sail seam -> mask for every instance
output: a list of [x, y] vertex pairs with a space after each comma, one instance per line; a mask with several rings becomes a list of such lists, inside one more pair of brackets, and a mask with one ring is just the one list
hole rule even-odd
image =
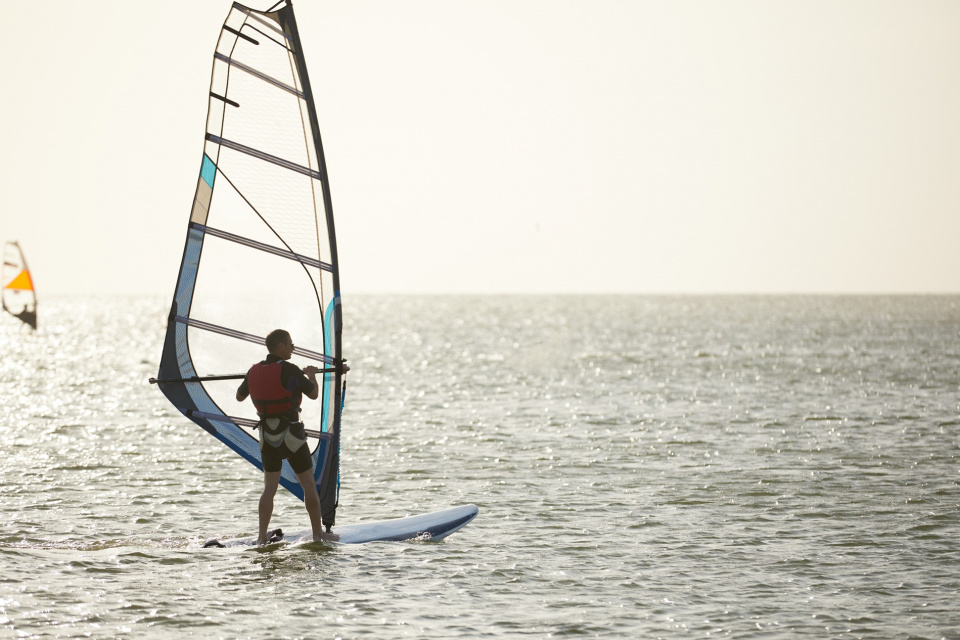
[[[261, 345], [264, 345], [264, 338], [262, 337], [198, 320], [177, 315], [175, 319], [179, 323], [199, 329], [208, 331], [222, 335], [239, 339]], [[334, 358], [322, 353], [297, 347], [294, 349], [293, 354], [331, 364], [334, 364]]]
[[246, 154], [259, 159], [267, 161], [282, 167], [302, 174], [318, 180], [321, 179], [320, 173], [308, 168], [272, 155], [220, 137], [207, 132], [206, 137], [207, 140], [223, 146]]
[[273, 85], [297, 96], [303, 98], [303, 93], [288, 85], [267, 75], [222, 53], [216, 52], [214, 58], [223, 61]]
[[323, 262], [317, 259], [273, 246], [268, 244], [257, 241], [197, 223], [190, 223], [192, 227], [210, 235], [263, 251], [277, 256], [282, 257], [330, 272], [332, 272], [332, 265]]

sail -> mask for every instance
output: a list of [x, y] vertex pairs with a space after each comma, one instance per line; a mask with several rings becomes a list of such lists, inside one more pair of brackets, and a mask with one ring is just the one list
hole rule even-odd
[[[339, 277], [331, 201], [315, 105], [291, 3], [287, 1], [274, 10], [262, 12], [234, 3], [222, 28], [214, 55], [205, 137], [195, 195], [189, 217], [185, 247], [169, 317], [157, 382], [168, 399], [187, 417], [262, 470], [255, 410], [251, 402], [236, 402], [236, 390], [249, 367], [265, 357], [264, 337], [275, 328], [288, 330], [296, 346], [292, 362], [300, 367], [310, 364], [322, 368], [320, 396], [315, 402], [304, 397], [302, 418], [306, 426], [325, 525], [333, 525], [339, 490], [339, 435], [343, 377]], [[302, 499], [302, 489], [288, 463], [284, 462], [280, 484]]]
[[0, 280], [3, 284], [2, 295], [2, 305], [5, 310], [33, 328], [37, 329], [37, 301], [32, 278], [21, 248], [16, 241], [6, 242], [4, 249], [4, 260]]

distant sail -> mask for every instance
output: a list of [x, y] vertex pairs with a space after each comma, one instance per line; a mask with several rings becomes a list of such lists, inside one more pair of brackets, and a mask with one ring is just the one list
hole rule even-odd
[[4, 261], [2, 269], [2, 308], [36, 330], [37, 327], [37, 300], [32, 278], [21, 248], [16, 241], [6, 243], [4, 250]]
[[[254, 406], [250, 402], [238, 403], [234, 397], [241, 378], [250, 366], [265, 357], [264, 337], [274, 328], [289, 330], [296, 345], [293, 362], [299, 366], [311, 364], [325, 369], [318, 401], [304, 399], [302, 416], [308, 432], [325, 524], [333, 525], [339, 490], [339, 436], [342, 385], [341, 318], [338, 265], [330, 194], [316, 111], [292, 6], [288, 0], [276, 11], [260, 12], [234, 3], [222, 28], [214, 55], [204, 150], [157, 380], [163, 393], [185, 415], [257, 467], [262, 468]], [[288, 463], [284, 462], [281, 484], [302, 499], [302, 490]]]

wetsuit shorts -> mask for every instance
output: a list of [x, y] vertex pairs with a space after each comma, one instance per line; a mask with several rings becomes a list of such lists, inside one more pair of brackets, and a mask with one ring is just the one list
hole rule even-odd
[[312, 469], [313, 464], [308, 445], [304, 444], [292, 453], [284, 444], [277, 448], [265, 444], [261, 452], [263, 467], [264, 472], [279, 472], [282, 468], [282, 461], [287, 458], [295, 474], [299, 474]]

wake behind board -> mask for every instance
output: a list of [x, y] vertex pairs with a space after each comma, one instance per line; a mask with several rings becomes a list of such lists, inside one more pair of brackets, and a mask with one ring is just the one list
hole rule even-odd
[[[431, 513], [388, 520], [335, 527], [331, 531], [340, 538], [334, 541], [340, 544], [360, 544], [379, 541], [400, 541], [418, 539], [433, 541], [438, 541], [460, 529], [476, 517], [479, 511], [477, 506], [470, 504]], [[222, 542], [213, 540], [206, 543], [203, 547], [252, 546], [257, 542], [253, 537]], [[285, 543], [302, 543], [312, 541], [312, 532], [308, 530], [281, 537]], [[282, 541], [279, 537], [272, 542]]]

